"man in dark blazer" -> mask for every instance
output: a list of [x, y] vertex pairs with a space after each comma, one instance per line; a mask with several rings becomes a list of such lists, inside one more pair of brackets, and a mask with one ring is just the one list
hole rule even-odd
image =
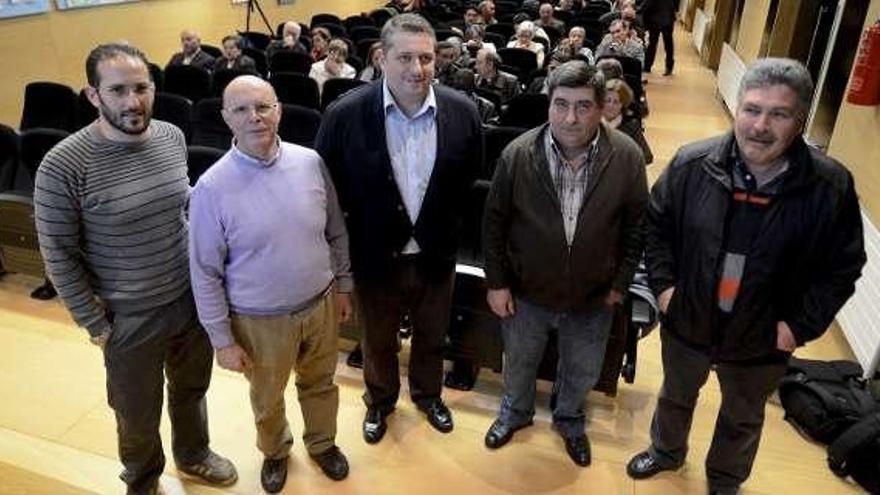
[[673, 32], [676, 19], [676, 13], [679, 7], [679, 0], [646, 0], [642, 5], [642, 15], [649, 33], [647, 50], [644, 68], [646, 72], [650, 72], [656, 55], [657, 47], [661, 34], [663, 39], [664, 49], [666, 54], [664, 75], [671, 75], [674, 67], [674, 49]]
[[213, 68], [215, 61], [213, 57], [201, 49], [201, 42], [199, 34], [192, 30], [182, 30], [180, 36], [182, 51], [174, 54], [166, 66], [166, 68], [173, 65], [190, 65], [204, 69], [210, 72]]
[[335, 182], [350, 235], [350, 248], [356, 291], [365, 325], [363, 340], [366, 415], [362, 431], [368, 444], [380, 441], [387, 429], [386, 416], [394, 410], [400, 387], [397, 338], [402, 313], [409, 314], [413, 329], [408, 378], [411, 398], [436, 430], [446, 433], [453, 429], [452, 415], [441, 400], [442, 376], [442, 346], [449, 319], [458, 236], [465, 198], [478, 171], [482, 151], [479, 116], [473, 103], [462, 95], [441, 85], [432, 86], [436, 43], [433, 29], [421, 16], [404, 13], [389, 20], [382, 30], [383, 79], [356, 89], [328, 107], [315, 146], [324, 159]]

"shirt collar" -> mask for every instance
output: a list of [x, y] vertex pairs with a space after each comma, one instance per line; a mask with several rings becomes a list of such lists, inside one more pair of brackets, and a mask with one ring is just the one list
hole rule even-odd
[[237, 140], [233, 137], [231, 151], [236, 159], [256, 166], [265, 167], [270, 167], [276, 163], [281, 154], [281, 143], [280, 139], [276, 134], [276, 153], [267, 161], [249, 154], [237, 147]]
[[[392, 109], [395, 110], [405, 117], [406, 115], [398, 105], [387, 84], [387, 80], [383, 77], [382, 88], [383, 86], [383, 108], [385, 111], [385, 116], [387, 117]], [[430, 109], [436, 116], [436, 101], [433, 86], [429, 86], [429, 91], [421, 107], [413, 116], [410, 120], [419, 117]]]
[[580, 155], [573, 160], [565, 160], [560, 146], [559, 146], [548, 125], [546, 132], [547, 132], [547, 139], [551, 149], [557, 158], [559, 162], [565, 161], [568, 162], [575, 162], [583, 158], [592, 156], [598, 148], [599, 137], [602, 130], [602, 125], [598, 127], [594, 137], [588, 145], [584, 153]]

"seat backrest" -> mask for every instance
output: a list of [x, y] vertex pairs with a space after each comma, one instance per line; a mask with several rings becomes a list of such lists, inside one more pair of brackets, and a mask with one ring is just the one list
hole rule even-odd
[[29, 275], [40, 278], [45, 278], [45, 268], [40, 252], [35, 224], [33, 203], [31, 198], [25, 194], [9, 192], [0, 194], [0, 262], [5, 270]]
[[274, 52], [269, 63], [269, 69], [271, 73], [282, 72], [296, 72], [304, 75], [308, 75], [310, 70], [311, 64], [313, 63], [312, 58], [308, 54], [295, 52], [288, 50], [279, 50]]
[[221, 114], [222, 104], [222, 98], [206, 98], [196, 103], [193, 108], [193, 128], [192, 145], [212, 147], [222, 150], [226, 150], [230, 148], [232, 139], [232, 133], [223, 119]]
[[318, 26], [324, 24], [333, 24], [342, 25], [342, 20], [336, 15], [329, 13], [319, 13], [312, 16], [310, 23], [310, 29]]
[[77, 95], [72, 88], [63, 84], [45, 81], [37, 81], [26, 84], [21, 122], [19, 128], [23, 130], [40, 127], [50, 128], [71, 131], [75, 130], [76, 116], [76, 107]]
[[155, 91], [164, 91], [164, 71], [162, 67], [157, 64], [150, 62], [148, 64], [148, 68], [155, 87]]
[[246, 55], [253, 60], [257, 71], [261, 77], [266, 77], [268, 73], [268, 63], [264, 49], [259, 49], [246, 47], [242, 49], [242, 54]]
[[369, 56], [369, 50], [373, 43], [381, 40], [378, 38], [365, 38], [356, 42], [356, 53], [359, 58], [368, 64], [370, 63]]
[[243, 38], [242, 43], [243, 47], [252, 48], [260, 50], [265, 50], [271, 41], [271, 36], [268, 34], [260, 32], [249, 31], [239, 32], [239, 35]]
[[18, 133], [10, 127], [0, 124], [0, 192], [7, 191], [14, 188], [15, 176], [18, 169], [20, 154], [20, 145]]
[[321, 114], [315, 109], [293, 104], [282, 104], [282, 115], [278, 130], [279, 136], [283, 141], [301, 145], [312, 148], [319, 128], [321, 123]]
[[212, 75], [212, 96], [221, 97], [227, 85], [235, 78], [244, 75], [252, 75], [252, 72], [239, 69], [222, 69], [215, 71]]
[[203, 51], [210, 55], [215, 59], [223, 56], [223, 52], [221, 48], [212, 45], [206, 44], [201, 44], [200, 46]]
[[299, 105], [315, 109], [320, 109], [320, 100], [318, 86], [315, 80], [305, 75], [297, 73], [280, 72], [278, 73], [273, 73], [270, 79], [271, 84], [275, 90], [280, 102]]
[[356, 43], [363, 39], [373, 38], [376, 39], [380, 38], [381, 33], [380, 29], [372, 25], [367, 25], [365, 26], [357, 26], [349, 28], [350, 39], [355, 43]]
[[33, 128], [21, 132], [20, 139], [20, 153], [21, 161], [28, 173], [33, 181], [39, 166], [47, 152], [70, 134], [66, 131], [57, 129], [45, 128]]
[[343, 25], [345, 26], [349, 33], [353, 35], [352, 32], [354, 28], [363, 26], [372, 27], [376, 27], [372, 19], [364, 15], [353, 15], [346, 18], [342, 21]]
[[348, 38], [347, 32], [344, 26], [340, 23], [322, 23], [312, 27], [322, 27], [326, 29], [330, 32], [332, 38]]
[[94, 122], [98, 117], [98, 111], [87, 97], [86, 90], [84, 87], [78, 95], [76, 109], [76, 130], [80, 129]]
[[489, 25], [485, 27], [485, 33], [494, 33], [499, 35], [505, 40], [507, 40], [514, 36], [515, 32], [515, 26], [511, 23], [506, 23], [500, 22], [498, 23]]
[[500, 121], [501, 125], [506, 126], [532, 128], [540, 125], [548, 121], [548, 114], [549, 100], [547, 95], [543, 94], [520, 94], [512, 99], [509, 103], [505, 111], [501, 114]]
[[484, 145], [483, 167], [479, 179], [492, 180], [494, 173], [496, 163], [502, 152], [507, 145], [517, 137], [528, 129], [521, 127], [490, 127], [485, 130], [483, 135]]
[[165, 92], [173, 93], [185, 97], [194, 102], [196, 102], [211, 95], [211, 74], [206, 70], [201, 68], [188, 65], [175, 64], [167, 67], [164, 73], [165, 85], [164, 83]]
[[526, 49], [520, 48], [498, 48], [498, 54], [502, 60], [504, 65], [515, 67], [519, 73], [517, 75], [522, 81], [538, 67], [536, 53]]
[[189, 179], [190, 185], [195, 185], [201, 175], [222, 157], [227, 152], [222, 149], [212, 147], [195, 145], [191, 145], [187, 147], [187, 172]]
[[192, 102], [188, 99], [182, 96], [170, 93], [161, 92], [157, 92], [155, 97], [153, 109], [153, 117], [176, 125], [184, 134], [187, 143], [191, 142], [192, 136]]
[[456, 257], [458, 262], [472, 266], [480, 267], [484, 266], [484, 259], [482, 237], [482, 225], [483, 213], [491, 182], [486, 180], [476, 180], [468, 192], [467, 198], [463, 198], [466, 202], [465, 213], [463, 217], [461, 239]]
[[322, 96], [321, 97], [321, 109], [322, 111], [328, 107], [330, 103], [347, 92], [366, 83], [358, 79], [331, 78], [324, 83]]

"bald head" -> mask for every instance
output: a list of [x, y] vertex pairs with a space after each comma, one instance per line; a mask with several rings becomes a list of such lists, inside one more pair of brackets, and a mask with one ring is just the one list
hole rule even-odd
[[180, 39], [184, 55], [191, 56], [199, 50], [200, 46], [200, 39], [199, 35], [196, 31], [189, 29], [185, 29], [180, 34]]
[[224, 91], [222, 116], [235, 137], [236, 147], [247, 154], [265, 160], [271, 159], [277, 149], [277, 133], [281, 115], [281, 109], [274, 90], [269, 83], [255, 76], [239, 76], [229, 83]]
[[288, 21], [284, 23], [282, 30], [282, 37], [286, 38], [291, 36], [294, 40], [298, 40], [301, 34], [301, 27], [298, 22], [292, 21]]

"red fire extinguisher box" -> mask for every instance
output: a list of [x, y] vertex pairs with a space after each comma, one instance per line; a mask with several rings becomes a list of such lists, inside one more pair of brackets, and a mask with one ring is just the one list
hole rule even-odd
[[849, 86], [846, 101], [854, 105], [873, 106], [880, 104], [880, 18], [874, 25], [870, 26], [863, 32]]

